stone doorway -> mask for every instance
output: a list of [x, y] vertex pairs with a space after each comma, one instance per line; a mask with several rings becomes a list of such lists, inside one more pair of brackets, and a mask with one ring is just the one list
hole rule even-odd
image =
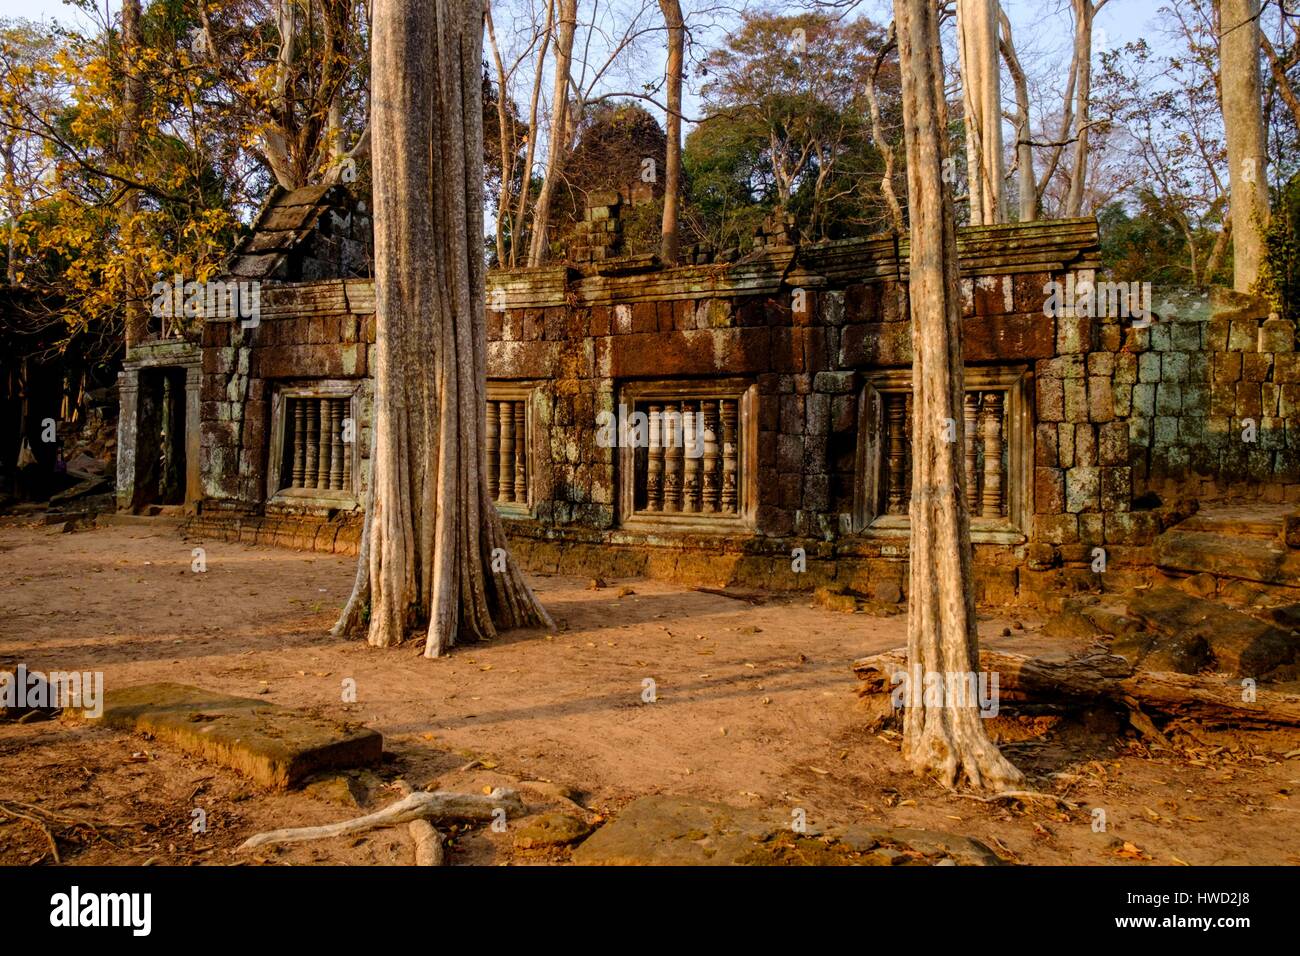
[[118, 510], [135, 512], [157, 508], [189, 509], [200, 496], [199, 468], [198, 389], [200, 368], [198, 349], [185, 342], [170, 342], [141, 345], [129, 355], [120, 380], [121, 406], [117, 487]]

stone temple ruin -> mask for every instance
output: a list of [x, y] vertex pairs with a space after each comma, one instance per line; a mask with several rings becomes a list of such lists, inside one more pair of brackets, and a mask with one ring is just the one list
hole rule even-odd
[[[799, 246], [779, 222], [759, 233], [752, 251], [724, 263], [692, 250], [691, 264], [665, 269], [654, 257], [620, 255], [617, 195], [596, 198], [567, 263], [488, 275], [488, 478], [522, 564], [534, 570], [597, 576], [649, 575], [696, 585], [844, 589], [897, 601], [907, 588], [911, 350], [907, 305], [908, 242], [894, 235]], [[966, 367], [965, 454], [980, 603], [1043, 603], [1085, 590], [1140, 585], [1158, 572], [1221, 575], [1269, 586], [1300, 585], [1300, 528], [1289, 516], [1300, 500], [1300, 363], [1293, 326], [1246, 297], [1223, 295], [1210, 316], [1131, 315], [1122, 292], [1085, 298], [1100, 262], [1096, 221], [1080, 219], [962, 229], [959, 240]], [[375, 323], [365, 209], [336, 187], [275, 196], [231, 261], [230, 277], [262, 280], [258, 321], [206, 312], [200, 342], [162, 339], [132, 350], [123, 373], [119, 508], [182, 510], [193, 530], [233, 540], [350, 553], [359, 545], [370, 441]], [[642, 412], [648, 441], [632, 442], [601, 423], [635, 418]]]

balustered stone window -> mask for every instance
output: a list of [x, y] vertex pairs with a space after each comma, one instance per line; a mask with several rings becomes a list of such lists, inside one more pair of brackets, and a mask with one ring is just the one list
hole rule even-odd
[[485, 462], [489, 495], [503, 514], [524, 515], [530, 513], [530, 451], [532, 447], [530, 440], [532, 417], [530, 388], [496, 381], [487, 385]]
[[357, 500], [357, 441], [356, 382], [329, 382], [305, 386], [282, 387], [274, 394], [272, 448], [268, 471], [268, 495], [272, 500], [318, 502], [334, 505], [355, 504]]
[[[963, 418], [965, 493], [974, 541], [1016, 544], [1024, 540], [1032, 511], [1031, 492], [1033, 430], [1030, 374], [1023, 368], [991, 368], [979, 366], [965, 369], [965, 397], [961, 412]], [[909, 527], [912, 457], [912, 408], [911, 369], [885, 371], [871, 376], [860, 397], [857, 494], [855, 500], [855, 523], [860, 531], [887, 535], [905, 533]]]
[[[627, 424], [618, 447], [620, 510], [624, 527], [656, 524], [697, 530], [743, 530], [751, 528], [755, 504], [756, 452], [754, 433], [754, 387], [742, 380], [728, 380], [707, 382], [629, 383], [620, 390], [619, 399]], [[635, 443], [637, 412], [645, 416], [644, 444]]]

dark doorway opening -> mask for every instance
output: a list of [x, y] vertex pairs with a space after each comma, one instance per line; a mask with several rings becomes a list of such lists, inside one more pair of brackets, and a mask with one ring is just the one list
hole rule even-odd
[[137, 436], [135, 495], [132, 507], [139, 508], [151, 505], [184, 505], [186, 488], [186, 368], [156, 368], [141, 370], [139, 377], [139, 423]]

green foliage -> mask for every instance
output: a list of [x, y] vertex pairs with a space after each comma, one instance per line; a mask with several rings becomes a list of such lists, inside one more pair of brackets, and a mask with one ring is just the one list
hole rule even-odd
[[[686, 219], [716, 247], [745, 246], [764, 216], [780, 208], [795, 215], [796, 226], [806, 239], [819, 240], [878, 232], [889, 227], [880, 189], [883, 161], [871, 137], [869, 110], [862, 88], [884, 41], [884, 31], [865, 18], [854, 20], [816, 13], [787, 16], [765, 13], [746, 13], [723, 47], [706, 56], [702, 71], [708, 78], [703, 88], [704, 118], [686, 139], [683, 164], [691, 182]], [[894, 144], [901, 137], [897, 66], [888, 58], [877, 82], [885, 137]]]
[[1279, 200], [1264, 234], [1265, 253], [1260, 272], [1259, 287], [1282, 316], [1292, 319], [1300, 319], [1300, 174], [1296, 174], [1283, 188]]

